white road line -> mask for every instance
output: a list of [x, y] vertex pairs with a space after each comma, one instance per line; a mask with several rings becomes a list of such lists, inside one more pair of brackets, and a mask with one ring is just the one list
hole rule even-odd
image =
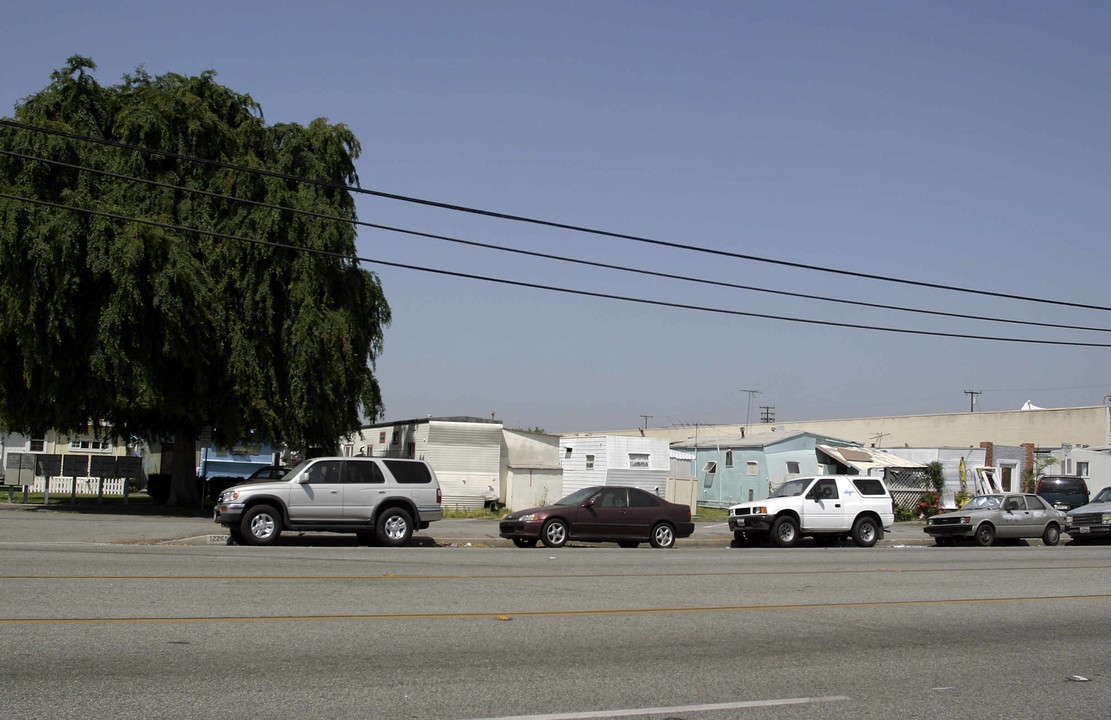
[[680, 706], [631, 709], [585, 711], [578, 712], [508, 716], [493, 718], [471, 719], [474, 720], [589, 720], [597, 718], [617, 718], [644, 715], [658, 715], [754, 708], [837, 702], [849, 700], [848, 696], [827, 696], [825, 697], [774, 699]]

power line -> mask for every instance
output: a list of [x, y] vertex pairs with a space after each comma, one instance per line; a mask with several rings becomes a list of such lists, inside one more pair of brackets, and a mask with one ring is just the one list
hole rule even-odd
[[308, 178], [149, 148], [81, 135], [60, 130], [35, 126], [0, 118], [0, 125], [49, 134], [134, 151], [161, 155], [166, 157], [296, 182], [300, 182], [408, 203], [499, 219], [536, 225], [694, 252], [856, 278], [1028, 302], [1094, 310], [1111, 311], [1111, 307], [1034, 297], [906, 279], [814, 265], [667, 241], [634, 235], [470, 207]]
[[509, 279], [492, 277], [380, 260], [326, 250], [294, 246], [282, 243], [175, 225], [166, 223], [17, 196], [0, 192], [0, 198], [24, 202], [128, 222], [133, 222], [186, 233], [194, 233], [222, 239], [233, 240], [294, 251], [312, 253], [349, 260], [452, 277], [541, 290], [564, 294], [615, 300], [639, 304], [733, 316], [757, 318], [802, 324], [910, 335], [1040, 345], [1111, 348], [1111, 344], [1070, 341], [1061, 341], [977, 335], [876, 326], [773, 315], [720, 308], [715, 308], [552, 286]]
[[1111, 328], [1105, 328], [993, 317], [867, 302], [774, 289], [629, 267], [522, 249], [340, 217], [323, 213], [284, 206], [146, 179], [1, 149], [0, 154], [29, 161], [40, 162], [117, 179], [259, 207], [381, 230], [480, 248], [598, 268], [694, 283], [811, 300], [887, 310], [979, 321], [1094, 332], [1111, 332]]

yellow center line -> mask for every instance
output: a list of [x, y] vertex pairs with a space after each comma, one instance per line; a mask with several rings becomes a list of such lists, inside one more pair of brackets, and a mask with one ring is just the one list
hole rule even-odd
[[785, 571], [781, 569], [763, 570], [707, 571], [637, 573], [514, 573], [480, 574], [406, 575], [387, 573], [376, 575], [132, 575], [76, 574], [44, 575], [40, 574], [0, 574], [0, 580], [216, 580], [346, 581], [367, 580], [458, 580], [588, 578], [637, 578], [644, 577], [661, 578], [817, 575], [870, 574], [997, 572], [1013, 573], [1023, 571], [1109, 570], [1111, 565], [1051, 565], [1047, 566], [1001, 567], [994, 566], [957, 568], [946, 567], [932, 568], [906, 568], [829, 569]]
[[787, 604], [705, 606], [682, 606], [651, 608], [578, 609], [558, 610], [450, 612], [434, 613], [393, 613], [274, 616], [194, 617], [175, 618], [167, 617], [119, 618], [54, 618], [0, 619], [0, 625], [126, 624], [133, 623], [169, 623], [292, 622], [357, 620], [370, 621], [401, 620], [445, 620], [478, 619], [510, 620], [521, 618], [581, 617], [640, 615], [774, 611], [852, 609], [1046, 602], [1111, 600], [1111, 595], [1088, 595], [966, 599]]

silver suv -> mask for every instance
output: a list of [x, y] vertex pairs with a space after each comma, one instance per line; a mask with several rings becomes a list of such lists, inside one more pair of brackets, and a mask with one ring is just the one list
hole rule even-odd
[[408, 542], [416, 526], [424, 530], [433, 521], [442, 519], [441, 492], [435, 471], [421, 459], [327, 457], [305, 460], [278, 480], [238, 484], [224, 491], [218, 498], [213, 521], [228, 528], [233, 542], [254, 545], [274, 544], [283, 530], [353, 532], [366, 543], [376, 539], [384, 545], [399, 546]]

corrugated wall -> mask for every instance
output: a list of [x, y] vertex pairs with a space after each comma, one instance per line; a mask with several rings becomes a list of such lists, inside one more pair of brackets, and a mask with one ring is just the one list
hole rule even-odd
[[444, 506], [450, 508], [479, 509], [488, 501], [499, 499], [499, 476], [502, 426], [497, 423], [470, 423], [433, 420], [427, 423], [427, 439], [417, 444], [417, 456], [427, 461], [434, 469], [440, 482]]

